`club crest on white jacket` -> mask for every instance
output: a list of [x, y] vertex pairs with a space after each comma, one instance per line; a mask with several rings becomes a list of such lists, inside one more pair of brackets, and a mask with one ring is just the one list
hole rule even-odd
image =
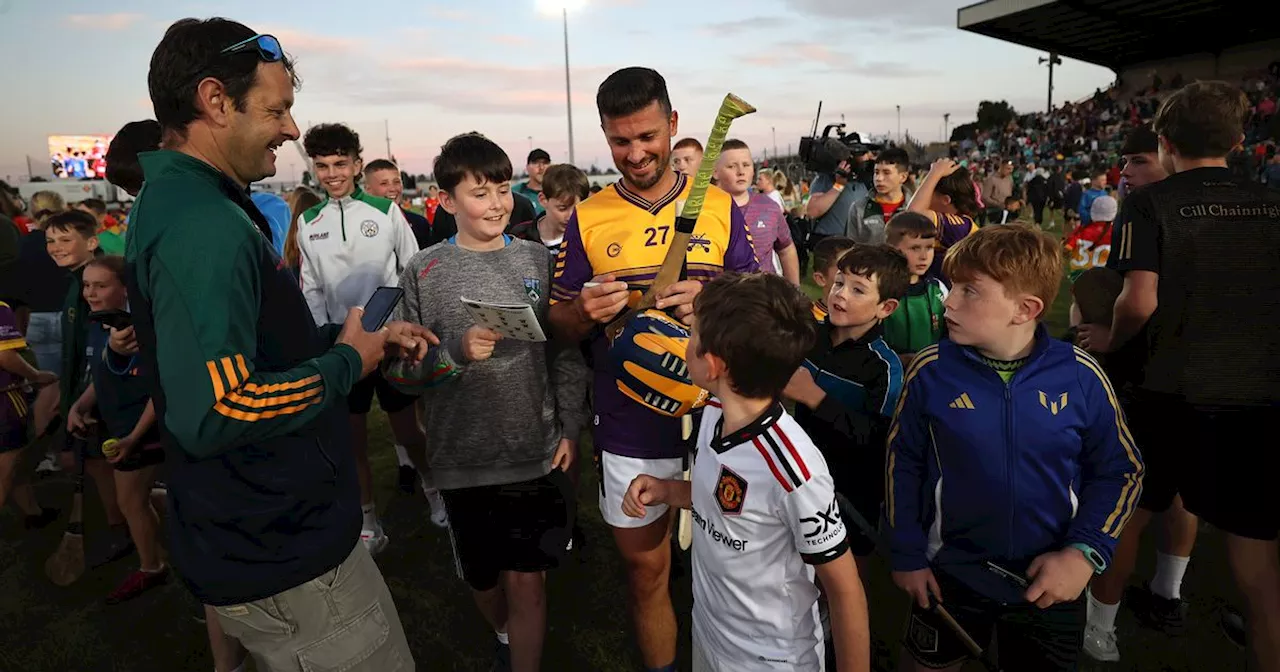
[[379, 286], [398, 286], [400, 273], [419, 249], [411, 228], [399, 206], [390, 200], [369, 195], [358, 188], [354, 193], [340, 199], [328, 198], [299, 216], [297, 240], [301, 255], [301, 287], [316, 324], [342, 323], [350, 307], [364, 305]]

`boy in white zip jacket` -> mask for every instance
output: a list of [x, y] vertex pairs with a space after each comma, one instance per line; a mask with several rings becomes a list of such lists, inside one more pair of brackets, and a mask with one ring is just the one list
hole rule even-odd
[[[359, 135], [343, 124], [322, 124], [309, 129], [304, 139], [304, 148], [314, 164], [316, 177], [328, 196], [323, 202], [299, 215], [297, 240], [301, 255], [301, 288], [317, 325], [330, 323], [353, 306], [363, 307], [378, 286], [398, 286], [400, 273], [418, 249], [415, 235], [399, 207], [392, 201], [367, 194], [355, 182], [363, 167]], [[380, 552], [389, 542], [376, 515], [368, 456], [367, 419], [375, 392], [382, 410], [388, 414], [401, 464], [411, 462], [418, 467], [431, 506], [433, 522], [443, 527], [446, 523], [443, 505], [426, 472], [425, 439], [417, 421], [414, 405], [415, 398], [396, 391], [376, 371], [353, 387], [348, 400], [357, 469], [362, 497], [363, 525], [361, 538], [372, 554]]]

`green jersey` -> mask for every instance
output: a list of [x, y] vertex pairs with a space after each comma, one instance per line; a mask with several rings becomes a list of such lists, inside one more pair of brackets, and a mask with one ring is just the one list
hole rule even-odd
[[925, 278], [911, 285], [894, 313], [884, 321], [884, 340], [898, 354], [914, 353], [939, 341], [945, 333], [944, 310], [943, 304], [948, 292], [942, 282], [935, 278]]

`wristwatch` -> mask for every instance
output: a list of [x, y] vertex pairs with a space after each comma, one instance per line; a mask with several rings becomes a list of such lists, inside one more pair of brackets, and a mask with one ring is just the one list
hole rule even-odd
[[1087, 561], [1093, 566], [1095, 575], [1101, 575], [1107, 568], [1107, 564], [1099, 552], [1085, 543], [1077, 542], [1068, 545], [1068, 548], [1073, 548], [1081, 551]]

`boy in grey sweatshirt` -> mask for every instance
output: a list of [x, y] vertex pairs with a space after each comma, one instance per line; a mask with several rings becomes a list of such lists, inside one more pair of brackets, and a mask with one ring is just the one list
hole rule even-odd
[[458, 235], [413, 256], [399, 280], [405, 293], [396, 318], [428, 326], [441, 338], [441, 345], [419, 366], [389, 365], [385, 376], [403, 390], [422, 394], [431, 468], [448, 512], [456, 560], [480, 610], [498, 634], [498, 669], [537, 669], [546, 625], [543, 571], [557, 567], [569, 541], [575, 501], [566, 474], [576, 457], [578, 436], [585, 421], [582, 404], [588, 381], [587, 371], [572, 347], [505, 339], [495, 331], [475, 324], [460, 298], [505, 305], [529, 304], [545, 326], [552, 264], [544, 246], [504, 235], [512, 207], [510, 160], [496, 144], [477, 134], [466, 134], [446, 142], [434, 166], [444, 208], [456, 216]]

